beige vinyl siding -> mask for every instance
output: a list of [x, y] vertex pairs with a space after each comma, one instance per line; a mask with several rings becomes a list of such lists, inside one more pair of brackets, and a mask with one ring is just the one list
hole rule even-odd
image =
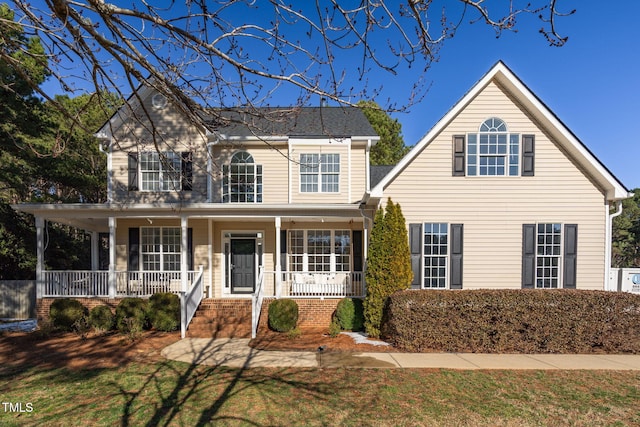
[[262, 165], [263, 185], [263, 192], [262, 203], [276, 204], [288, 202], [288, 165], [286, 141], [270, 141], [268, 145], [267, 142], [250, 144], [223, 144], [212, 146], [212, 156], [214, 163], [212, 170], [212, 202], [217, 203], [222, 203], [223, 179], [223, 166], [228, 165], [235, 152], [244, 151], [252, 155], [256, 164]]
[[[174, 219], [164, 218], [150, 218], [152, 224], [146, 219], [121, 219], [117, 220], [116, 238], [116, 271], [127, 271], [128, 267], [129, 243], [129, 228], [156, 227], [180, 227], [181, 223], [179, 218]], [[203, 276], [204, 286], [210, 286], [209, 238], [208, 228], [209, 226], [209, 221], [205, 219], [192, 219], [188, 221], [188, 228], [192, 228], [193, 240], [193, 259], [194, 269], [197, 270], [202, 266], [204, 270]]]
[[[206, 147], [207, 139], [203, 129], [192, 125], [177, 111], [169, 105], [161, 109], [153, 107], [151, 100], [151, 94], [143, 100], [145, 108], [158, 130], [155, 142], [149, 130], [149, 118], [144, 116], [141, 109], [137, 112], [138, 118], [130, 118], [113, 132], [115, 142], [112, 151], [112, 161], [114, 185], [114, 197], [116, 202], [139, 203], [191, 201], [196, 202], [202, 202], [206, 200], [207, 192], [206, 172], [207, 168]], [[179, 194], [175, 192], [162, 192], [128, 191], [128, 152], [159, 151], [186, 152], [193, 152], [193, 191], [184, 191]]]
[[349, 202], [354, 203], [358, 202], [362, 199], [367, 187], [366, 186], [366, 181], [367, 175], [366, 170], [367, 166], [366, 161], [366, 145], [356, 145], [352, 142], [351, 153], [351, 196]]
[[[522, 225], [528, 223], [549, 223], [578, 224], [577, 285], [579, 289], [602, 289], [603, 285], [606, 217], [603, 194], [519, 107], [516, 103], [495, 84], [490, 84], [428, 145], [416, 157], [385, 190], [385, 194], [401, 204], [407, 223], [442, 222], [464, 224], [464, 256], [463, 285], [465, 289], [484, 288], [519, 288], [521, 284], [522, 252]], [[452, 136], [477, 131], [480, 124], [489, 117], [498, 117], [505, 121], [510, 133], [535, 134], [535, 177], [452, 177]]]
[[[331, 143], [327, 141], [326, 143], [312, 144], [291, 144], [290, 155], [292, 160], [291, 171], [291, 203], [349, 203], [349, 158], [350, 142], [335, 142]], [[340, 154], [340, 160], [339, 191], [330, 193], [312, 192], [300, 192], [300, 165], [299, 163], [301, 154]]]

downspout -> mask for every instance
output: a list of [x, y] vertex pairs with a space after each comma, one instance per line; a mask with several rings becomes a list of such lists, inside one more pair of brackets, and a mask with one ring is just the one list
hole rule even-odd
[[622, 201], [617, 201], [617, 207], [616, 212], [609, 214], [608, 212], [609, 208], [609, 204], [607, 201], [606, 206], [608, 215], [607, 216], [606, 236], [605, 265], [605, 285], [604, 290], [614, 291], [618, 290], [612, 286], [610, 278], [612, 266], [612, 235], [613, 219], [621, 214], [623, 210]]

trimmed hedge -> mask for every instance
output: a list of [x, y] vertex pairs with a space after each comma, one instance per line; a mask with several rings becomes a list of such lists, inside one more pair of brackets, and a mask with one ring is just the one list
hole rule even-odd
[[116, 326], [119, 331], [125, 333], [138, 332], [146, 329], [148, 325], [147, 312], [148, 300], [139, 298], [129, 297], [124, 299], [117, 305], [115, 314], [116, 320]]
[[164, 331], [168, 332], [177, 330], [180, 326], [180, 300], [177, 294], [169, 293], [158, 293], [153, 295], [149, 298], [148, 309], [148, 317], [153, 328], [160, 331]]
[[363, 303], [362, 299], [358, 298], [344, 298], [338, 302], [335, 313], [335, 317], [341, 329], [349, 331], [361, 331], [364, 326]]
[[78, 326], [80, 321], [88, 316], [88, 310], [78, 300], [69, 298], [61, 298], [54, 300], [50, 306], [49, 316], [54, 327], [57, 329], [65, 331], [72, 331]]
[[288, 332], [296, 327], [299, 312], [297, 302], [291, 299], [276, 299], [269, 304], [268, 311], [268, 323], [270, 328], [278, 332]]
[[599, 291], [569, 290], [479, 290], [445, 291], [427, 290], [423, 291], [405, 291], [394, 294], [387, 301], [382, 331], [383, 337], [401, 350], [413, 352], [430, 351], [459, 352], [516, 353], [640, 353], [640, 295]]
[[89, 318], [89, 322], [91, 326], [97, 330], [102, 331], [108, 331], [114, 328], [115, 322], [115, 317], [110, 308], [106, 305], [98, 305], [90, 310]]

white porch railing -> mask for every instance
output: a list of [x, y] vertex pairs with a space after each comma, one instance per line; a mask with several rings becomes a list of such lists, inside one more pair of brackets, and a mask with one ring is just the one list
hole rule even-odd
[[252, 295], [252, 327], [251, 331], [252, 335], [252, 340], [256, 338], [262, 306], [264, 295], [264, 284], [265, 272], [263, 267], [260, 267], [259, 272], [258, 279], [255, 292]]
[[[48, 270], [42, 272], [42, 279], [38, 286], [37, 297], [109, 297], [109, 271], [56, 271]], [[147, 271], [143, 272], [137, 271], [131, 272], [121, 271], [115, 273], [115, 297], [140, 297], [149, 296], [155, 293], [164, 292], [178, 293], [181, 289], [181, 271], [167, 271], [159, 272]], [[197, 275], [202, 273], [198, 271], [188, 271], [187, 282], [190, 284], [194, 282]]]
[[197, 273], [197, 275], [193, 281], [188, 283], [192, 283], [192, 285], [187, 292], [180, 292], [181, 312], [181, 338], [185, 338], [187, 329], [195, 313], [203, 298], [203, 267]]
[[364, 297], [366, 292], [364, 280], [364, 276], [362, 272], [282, 272], [278, 273], [271, 271], [265, 271], [263, 281], [264, 293], [264, 297], [298, 298], [317, 298], [321, 299], [330, 298], [357, 297]]

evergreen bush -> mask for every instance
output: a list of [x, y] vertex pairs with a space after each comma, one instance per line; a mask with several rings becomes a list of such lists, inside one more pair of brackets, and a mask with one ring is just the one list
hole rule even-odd
[[115, 317], [111, 310], [108, 306], [104, 305], [100, 305], [95, 307], [90, 310], [89, 319], [90, 326], [99, 331], [108, 331], [114, 328], [115, 321]]
[[74, 325], [78, 325], [80, 320], [84, 317], [88, 315], [88, 311], [77, 299], [61, 298], [52, 302], [50, 309], [49, 316], [54, 327], [57, 329], [65, 331], [70, 331], [74, 330]]
[[358, 298], [345, 298], [340, 300], [336, 308], [336, 318], [342, 330], [357, 331], [361, 331], [364, 325], [363, 308], [363, 301]]
[[129, 297], [122, 300], [116, 308], [116, 313], [115, 317], [117, 329], [124, 333], [138, 332], [141, 331], [147, 327], [147, 311], [148, 301], [144, 299]]
[[160, 331], [164, 331], [168, 332], [177, 330], [180, 326], [180, 300], [177, 294], [170, 293], [158, 293], [150, 296], [148, 307], [148, 317], [153, 328]]
[[409, 288], [413, 278], [413, 273], [411, 267], [411, 257], [405, 220], [399, 204], [394, 204], [391, 199], [388, 199], [385, 213], [380, 207], [376, 213], [369, 243], [366, 275], [367, 293], [363, 304], [364, 314], [364, 325], [366, 333], [372, 337], [379, 338], [383, 319], [383, 310], [386, 299], [395, 292]]
[[270, 328], [279, 332], [287, 332], [295, 328], [298, 320], [298, 305], [293, 299], [276, 299], [269, 305], [268, 312], [268, 323]]

